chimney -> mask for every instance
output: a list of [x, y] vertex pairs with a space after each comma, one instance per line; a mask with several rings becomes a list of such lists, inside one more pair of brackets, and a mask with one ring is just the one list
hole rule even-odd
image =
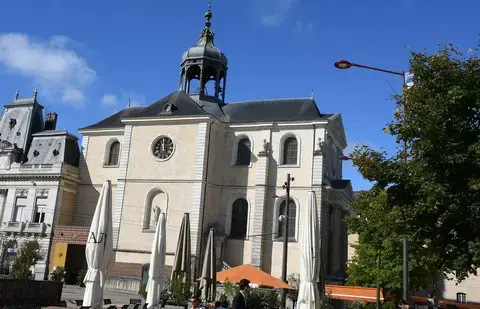
[[53, 112], [50, 112], [46, 114], [45, 125], [44, 130], [55, 130], [58, 116], [58, 114]]

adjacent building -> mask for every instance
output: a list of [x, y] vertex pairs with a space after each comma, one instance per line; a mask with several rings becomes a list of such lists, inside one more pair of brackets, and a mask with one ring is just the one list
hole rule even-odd
[[78, 166], [80, 153], [77, 138], [66, 131], [56, 129], [57, 113], [47, 113], [44, 121], [43, 107], [37, 100], [36, 90], [33, 97], [20, 98], [17, 92], [13, 101], [5, 105], [0, 120], [0, 268], [1, 274], [8, 275], [16, 255], [26, 241], [37, 240], [40, 246], [39, 250], [45, 256], [32, 268], [32, 275], [38, 280], [43, 280], [47, 269], [52, 227], [57, 224], [71, 224], [79, 175]]
[[[172, 264], [180, 225], [184, 213], [189, 213], [191, 221], [192, 253], [196, 261], [192, 266], [197, 272], [208, 228], [216, 228], [218, 268], [250, 263], [280, 278], [282, 262], [282, 235], [289, 233], [288, 273], [299, 273], [299, 229], [308, 201], [309, 191], [315, 191], [322, 225], [322, 237], [325, 270], [328, 282], [340, 284], [344, 281], [347, 256], [347, 227], [342, 218], [346, 213], [346, 204], [354, 197], [350, 181], [342, 178], [342, 162], [339, 158], [347, 145], [341, 114], [322, 112], [313, 98], [259, 100], [233, 103], [226, 100], [228, 69], [227, 57], [214, 45], [214, 36], [211, 26], [212, 13], [208, 11], [198, 44], [188, 49], [181, 59], [178, 89], [148, 106], [127, 108], [97, 123], [78, 130], [82, 135], [82, 155], [80, 161], [80, 181], [74, 213], [74, 224], [80, 227], [89, 227], [103, 180], [111, 179], [114, 199], [113, 222], [114, 255], [108, 273], [110, 280], [123, 281], [122, 286], [132, 290], [136, 290], [148, 263], [157, 213], [164, 212], [167, 217], [167, 266]], [[293, 177], [289, 214], [285, 213], [286, 206], [285, 191], [282, 187], [288, 174]], [[286, 232], [280, 219], [287, 214], [291, 226]]]

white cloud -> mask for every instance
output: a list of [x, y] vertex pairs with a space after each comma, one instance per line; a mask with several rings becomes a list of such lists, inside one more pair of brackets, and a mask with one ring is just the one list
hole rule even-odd
[[118, 103], [118, 99], [116, 95], [112, 94], [105, 94], [101, 99], [101, 104], [106, 105], [110, 105], [110, 106], [119, 104]]
[[103, 105], [113, 107], [113, 109], [111, 109], [112, 113], [116, 113], [123, 109], [130, 107], [144, 106], [146, 101], [144, 96], [134, 91], [122, 89], [120, 89], [118, 94], [112, 93], [107, 93], [101, 98], [101, 102]]
[[312, 34], [313, 30], [313, 23], [311, 22], [305, 22], [301, 20], [300, 20], [298, 21], [297, 21], [294, 29], [295, 33], [299, 34], [303, 34], [309, 36]]
[[80, 105], [83, 105], [85, 100], [85, 96], [83, 92], [77, 89], [69, 88], [64, 90], [62, 98], [62, 102], [68, 102], [66, 103], [72, 102], [76, 103]]
[[69, 46], [72, 40], [64, 36], [53, 36], [47, 41], [40, 41], [26, 35], [17, 33], [10, 33], [8, 34], [0, 34], [0, 63], [4, 65], [8, 72], [15, 73], [28, 78], [32, 78], [34, 83], [40, 86], [40, 90], [45, 94], [60, 97], [66, 102], [78, 105], [83, 105], [85, 97], [84, 93], [88, 86], [96, 80], [96, 72], [90, 67], [85, 59], [81, 57], [72, 49]]
[[280, 25], [286, 18], [290, 12], [299, 1], [300, 0], [256, 0], [255, 3], [257, 11], [261, 14], [261, 21], [263, 25], [274, 27]]

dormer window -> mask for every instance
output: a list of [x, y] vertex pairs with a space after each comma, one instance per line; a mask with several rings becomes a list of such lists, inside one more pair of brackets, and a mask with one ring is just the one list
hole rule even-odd
[[33, 154], [35, 158], [36, 157], [39, 155], [39, 151], [35, 150], [34, 150]]
[[165, 103], [164, 108], [164, 112], [170, 113], [171, 111], [172, 105], [169, 103]]
[[53, 150], [53, 155], [55, 156], [59, 155], [59, 151], [56, 149]]
[[9, 122], [9, 125], [10, 129], [13, 129], [15, 126], [17, 122], [16, 119], [12, 118], [11, 118]]

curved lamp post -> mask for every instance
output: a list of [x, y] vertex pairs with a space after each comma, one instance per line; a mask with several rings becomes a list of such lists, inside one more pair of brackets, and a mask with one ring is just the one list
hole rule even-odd
[[[356, 67], [386, 73], [394, 75], [402, 76], [403, 89], [406, 85], [405, 80], [406, 75], [404, 71], [400, 72], [388, 70], [383, 69], [364, 65], [358, 64], [345, 60], [340, 60], [334, 63], [334, 65], [337, 69], [348, 69], [352, 67]], [[404, 236], [403, 241], [403, 300], [408, 301], [409, 288], [409, 284], [408, 259], [408, 241], [407, 236]], [[407, 150], [406, 143], [405, 140], [403, 144], [405, 155], [405, 161], [407, 161], [407, 155], [406, 157]], [[338, 159], [343, 160], [349, 160], [351, 159], [343, 155]]]

